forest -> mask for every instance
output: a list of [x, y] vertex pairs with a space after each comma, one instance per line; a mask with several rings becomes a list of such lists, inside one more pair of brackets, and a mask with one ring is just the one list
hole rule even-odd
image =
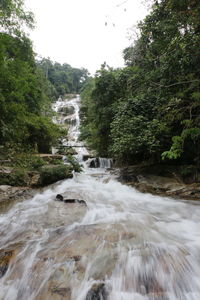
[[1, 29], [0, 38], [0, 127], [0, 144], [3, 148], [5, 152], [12, 149], [15, 151], [49, 152], [53, 143], [63, 134], [58, 126], [52, 123], [52, 112], [51, 108], [52, 102], [68, 93], [79, 93], [82, 86], [88, 75], [88, 71], [85, 69], [72, 68], [68, 63], [62, 65], [56, 62], [52, 62], [49, 58], [45, 58], [37, 59], [33, 49], [32, 43], [28, 36], [25, 32], [25, 28], [33, 29], [34, 25], [34, 17], [32, 13], [24, 10], [24, 1], [18, 0], [4, 0], [0, 2], [0, 25]]
[[123, 51], [126, 68], [114, 69], [104, 63], [96, 73], [95, 77], [89, 79], [81, 94], [82, 100], [81, 115], [82, 121], [81, 138], [86, 140], [89, 147], [96, 150], [99, 155], [114, 158], [121, 164], [131, 164], [144, 162], [169, 164], [184, 164], [193, 166], [199, 169], [200, 149], [200, 31], [200, 2], [196, 0], [163, 0], [155, 1], [151, 11], [142, 22], [138, 23], [138, 39], [129, 47]]
[[94, 149], [100, 157], [112, 157], [120, 164], [132, 164], [144, 162], [170, 164], [181, 164], [192, 165], [199, 170], [200, 158], [200, 58], [200, 3], [196, 0], [167, 0], [155, 1], [150, 12], [143, 21], [138, 24], [138, 38], [127, 48], [122, 51], [126, 67], [115, 69], [104, 63], [92, 78], [86, 69], [73, 68], [68, 63], [62, 64], [53, 61], [49, 58], [36, 58], [31, 41], [25, 32], [24, 28], [34, 28], [34, 17], [32, 13], [24, 10], [24, 2], [20, 0], [5, 0], [0, 2], [0, 24], [1, 28], [0, 39], [0, 116], [0, 144], [6, 151], [12, 149], [37, 152], [51, 152], [51, 147], [62, 134], [62, 130], [52, 123], [52, 102], [69, 93], [81, 93], [81, 139], [85, 141], [90, 149]]

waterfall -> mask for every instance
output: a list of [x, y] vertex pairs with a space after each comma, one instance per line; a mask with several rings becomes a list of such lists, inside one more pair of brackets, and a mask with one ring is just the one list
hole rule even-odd
[[111, 168], [113, 164], [113, 160], [109, 158], [103, 158], [99, 157], [99, 160], [100, 168], [106, 168], [104, 169]]
[[[16, 203], [6, 211], [0, 213], [0, 300], [53, 300], [57, 299], [78, 300], [200, 300], [200, 207], [198, 202], [177, 200], [169, 198], [143, 194], [131, 187], [119, 183], [111, 175], [108, 170], [112, 165], [112, 159], [99, 158], [98, 168], [88, 168], [87, 161], [83, 162], [84, 170], [79, 174], [75, 173], [74, 178], [62, 181], [45, 188], [29, 199]], [[79, 156], [87, 152], [83, 143], [78, 142], [79, 128], [79, 96], [71, 100], [58, 101], [54, 105], [54, 109], [58, 111], [59, 107], [74, 106], [74, 113], [70, 116], [76, 120], [76, 124], [71, 124], [65, 141], [66, 145], [73, 144]], [[67, 199], [75, 199], [84, 200], [87, 206], [76, 203], [66, 203], [54, 200], [57, 194], [61, 194]], [[55, 117], [57, 121], [64, 123], [64, 115]]]

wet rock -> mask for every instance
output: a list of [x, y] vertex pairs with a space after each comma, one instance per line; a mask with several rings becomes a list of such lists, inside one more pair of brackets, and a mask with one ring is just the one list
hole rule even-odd
[[81, 256], [79, 255], [74, 255], [76, 256], [73, 256], [70, 258], [77, 262], [81, 260]]
[[[121, 169], [118, 176], [119, 181], [127, 184], [136, 188], [141, 192], [164, 196], [168, 196], [178, 198], [196, 200], [200, 200], [200, 183], [187, 184], [183, 182], [180, 175], [177, 170], [176, 172], [171, 168], [166, 168], [166, 169], [162, 166], [160, 172], [158, 166], [151, 169], [151, 166], [146, 167], [142, 166], [131, 166]], [[162, 174], [162, 176], [154, 174], [158, 174]]]
[[100, 166], [99, 158], [91, 158], [93, 159], [89, 159], [87, 163], [88, 163], [88, 167], [91, 168], [99, 168]]
[[151, 300], [170, 300], [168, 296], [164, 293], [150, 293], [152, 294], [148, 294], [148, 299]]
[[108, 298], [108, 290], [106, 288], [105, 283], [96, 283], [98, 284], [93, 284], [93, 285], [89, 291], [88, 292], [86, 298], [86, 300], [107, 300]]
[[139, 287], [144, 287], [144, 291], [148, 294], [152, 294], [151, 293], [155, 294], [159, 294], [159, 295], [163, 293], [163, 290], [154, 276], [147, 276], [149, 277], [144, 277], [141, 279], [139, 279], [138, 286]]
[[0, 193], [3, 193], [1, 192], [5, 193], [9, 191], [12, 187], [9, 185], [0, 185]]
[[69, 287], [65, 288], [54, 287], [53, 289], [52, 287], [51, 293], [53, 294], [57, 294], [61, 296], [65, 297], [66, 300], [66, 297], [71, 297], [71, 289]]
[[79, 204], [86, 205], [86, 202], [84, 200], [74, 199], [64, 199], [62, 195], [61, 194], [57, 194], [56, 199], [56, 201], [61, 201], [65, 203], [73, 203], [77, 204], [75, 203]]
[[4, 276], [7, 271], [8, 267], [9, 267], [9, 263], [13, 255], [14, 251], [12, 250], [4, 251], [6, 250], [0, 250], [0, 278]]
[[11, 202], [12, 202], [16, 200], [22, 200], [34, 195], [35, 192], [37, 192], [33, 190], [28, 187], [15, 187], [8, 185], [0, 185], [0, 203]]
[[73, 106], [65, 106], [61, 107], [58, 109], [58, 113], [62, 113], [64, 115], [70, 115], [74, 114], [75, 110]]
[[72, 119], [68, 117], [68, 119], [67, 117], [64, 121], [66, 125], [67, 124], [70, 125], [75, 126], [77, 121], [76, 119]]
[[70, 203], [81, 204], [86, 206], [87, 205], [85, 201], [84, 200], [72, 199], [64, 199], [63, 202], [66, 203]]
[[88, 159], [92, 159], [94, 157], [90, 156], [92, 155], [84, 154], [82, 158], [83, 158], [83, 161], [87, 161]]

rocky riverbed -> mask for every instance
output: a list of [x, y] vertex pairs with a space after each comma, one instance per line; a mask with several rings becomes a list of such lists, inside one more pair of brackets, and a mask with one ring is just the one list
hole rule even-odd
[[130, 166], [119, 168], [117, 172], [117, 176], [119, 181], [135, 188], [144, 193], [150, 193], [154, 195], [168, 196], [170, 197], [183, 199], [194, 200], [200, 200], [200, 182], [194, 178], [190, 177], [189, 176], [185, 178], [181, 175], [179, 167], [170, 166], [154, 165], [150, 166], [134, 165], [135, 166]]

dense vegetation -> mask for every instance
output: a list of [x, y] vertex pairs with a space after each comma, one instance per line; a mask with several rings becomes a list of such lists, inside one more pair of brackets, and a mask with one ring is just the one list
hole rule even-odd
[[0, 38], [0, 145], [7, 149], [16, 148], [20, 151], [25, 150], [44, 152], [48, 152], [55, 141], [61, 133], [58, 127], [52, 123], [51, 105], [52, 101], [67, 93], [77, 93], [87, 76], [87, 70], [83, 69], [76, 69], [66, 64], [62, 65], [52, 62], [48, 59], [41, 59], [41, 61], [36, 61], [31, 42], [23, 30], [26, 26], [32, 28], [34, 24], [33, 15], [29, 12], [24, 12], [23, 0], [4, 0], [0, 2], [0, 25], [1, 29]]
[[54, 99], [58, 99], [59, 96], [64, 96], [65, 94], [74, 93], [79, 93], [89, 75], [87, 70], [83, 68], [81, 69], [76, 68], [72, 68], [69, 64], [64, 63], [66, 64], [61, 65], [60, 63], [54, 62], [53, 62], [49, 59], [44, 58], [42, 59], [37, 61], [37, 65], [40, 70], [42, 70], [42, 73], [45, 74], [45, 77], [48, 82], [49, 89], [51, 98]]
[[117, 161], [132, 163], [145, 161], [158, 162], [172, 160], [177, 163], [193, 164], [199, 166], [200, 146], [200, 25], [200, 2], [196, 0], [162, 0], [155, 2], [149, 15], [139, 25], [140, 35], [133, 45], [124, 50], [124, 56], [126, 67], [122, 69], [112, 69], [104, 64], [93, 79], [89, 81], [82, 93], [82, 138], [87, 140], [89, 146], [96, 150], [101, 155], [116, 157]]

